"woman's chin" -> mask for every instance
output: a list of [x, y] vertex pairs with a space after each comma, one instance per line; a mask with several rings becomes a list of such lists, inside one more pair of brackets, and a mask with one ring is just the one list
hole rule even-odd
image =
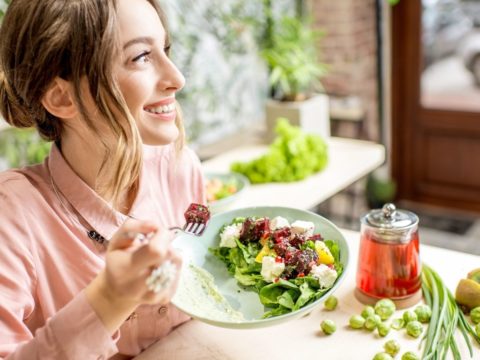
[[174, 126], [168, 129], [164, 127], [161, 129], [154, 131], [140, 131], [140, 136], [141, 134], [142, 141], [145, 145], [156, 146], [167, 145], [173, 142], [178, 138], [179, 134], [178, 127]]

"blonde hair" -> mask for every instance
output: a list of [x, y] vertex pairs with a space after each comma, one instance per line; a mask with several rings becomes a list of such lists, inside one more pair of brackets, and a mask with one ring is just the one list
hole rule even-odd
[[[13, 0], [7, 10], [0, 31], [0, 111], [4, 118], [10, 125], [21, 128], [35, 127], [43, 138], [61, 144], [61, 140], [63, 128], [62, 121], [46, 111], [41, 102], [46, 89], [57, 76], [70, 81], [73, 85], [75, 99], [89, 129], [93, 132], [97, 130], [95, 122], [88, 116], [83, 98], [80, 84], [82, 78], [87, 78], [89, 90], [97, 106], [99, 112], [116, 140], [116, 147], [112, 150], [103, 139], [99, 139], [105, 147], [105, 156], [98, 176], [99, 180], [95, 190], [117, 205], [123, 192], [128, 189], [133, 189], [136, 193], [142, 164], [142, 142], [133, 117], [130, 112], [113, 76], [113, 63], [119, 52], [116, 0]], [[184, 138], [182, 118], [178, 116], [176, 122], [180, 135], [176, 142], [176, 150], [183, 148]], [[146, 0], [155, 8], [166, 30], [167, 29], [165, 16], [155, 0]], [[119, 119], [113, 114], [120, 114]]]

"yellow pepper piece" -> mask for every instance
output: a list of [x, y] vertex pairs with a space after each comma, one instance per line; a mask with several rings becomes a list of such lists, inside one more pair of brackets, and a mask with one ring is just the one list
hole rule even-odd
[[269, 238], [269, 234], [267, 233], [265, 233], [259, 241], [262, 246], [265, 246]]
[[315, 243], [315, 252], [316, 250], [318, 256], [318, 260], [317, 263], [320, 264], [324, 264], [328, 265], [334, 263], [334, 258], [329, 249], [324, 243], [323, 241], [318, 241], [318, 239]]
[[255, 259], [256, 262], [261, 263], [264, 256], [271, 256], [276, 257], [277, 255], [274, 249], [270, 249], [267, 244], [265, 244], [257, 255]]

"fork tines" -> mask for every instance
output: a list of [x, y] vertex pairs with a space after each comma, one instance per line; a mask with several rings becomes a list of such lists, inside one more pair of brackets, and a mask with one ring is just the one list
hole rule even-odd
[[199, 235], [203, 232], [205, 228], [205, 224], [203, 223], [187, 223], [185, 229], [186, 232], [195, 234]]

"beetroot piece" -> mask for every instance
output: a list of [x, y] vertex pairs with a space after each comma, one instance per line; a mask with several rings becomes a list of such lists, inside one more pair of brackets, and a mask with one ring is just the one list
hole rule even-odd
[[318, 255], [315, 250], [309, 249], [304, 249], [306, 250], [302, 250], [298, 256], [298, 261], [296, 265], [296, 269], [298, 273], [304, 273], [305, 275], [309, 274], [313, 265], [315, 265], [318, 259]]
[[290, 246], [289, 239], [287, 238], [279, 238], [278, 242], [274, 243], [274, 245], [273, 247], [277, 255], [284, 257], [287, 251], [287, 250]]
[[192, 203], [188, 208], [184, 214], [186, 222], [189, 223], [194, 223], [207, 224], [210, 218], [210, 213], [209, 208], [201, 204]]
[[291, 245], [296, 247], [299, 248], [308, 240], [303, 235], [299, 234], [294, 234], [290, 240]]
[[252, 218], [247, 218], [244, 222], [241, 230], [239, 240], [242, 242], [258, 242], [264, 236], [269, 233], [269, 218], [264, 218], [256, 220]]
[[321, 234], [314, 234], [307, 239], [310, 240], [314, 242], [318, 240], [321, 241], [325, 240], [322, 238]]
[[290, 267], [289, 277], [295, 277], [299, 274], [308, 275], [311, 270], [312, 266], [315, 265], [318, 259], [318, 254], [314, 250], [310, 249], [300, 250], [293, 248], [288, 248], [285, 257], [285, 264]]
[[289, 227], [285, 227], [283, 228], [277, 229], [273, 231], [272, 238], [274, 243], [279, 243], [283, 241], [285, 239], [289, 239], [291, 235], [291, 230]]

